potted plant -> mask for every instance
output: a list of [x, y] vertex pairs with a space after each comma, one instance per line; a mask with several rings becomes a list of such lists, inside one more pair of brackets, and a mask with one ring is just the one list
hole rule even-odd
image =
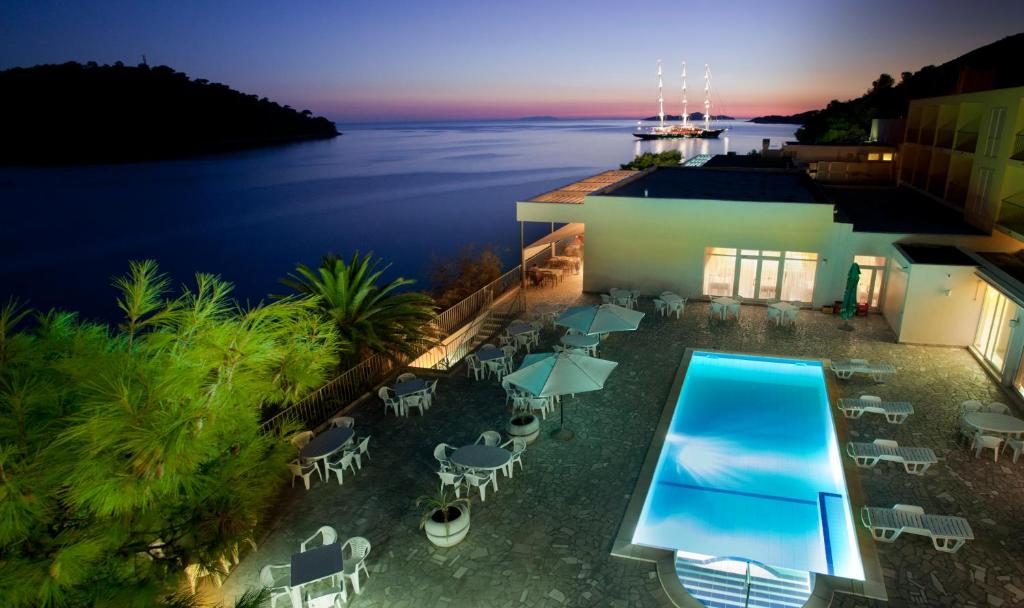
[[528, 444], [533, 442], [539, 434], [540, 428], [540, 421], [535, 415], [528, 413], [517, 413], [509, 420], [507, 432], [511, 437], [523, 437]]
[[429, 541], [438, 547], [449, 547], [459, 543], [465, 538], [470, 527], [470, 501], [468, 497], [456, 498], [446, 486], [437, 495], [425, 495], [417, 499], [416, 506], [427, 507], [420, 521], [420, 529], [424, 530]]

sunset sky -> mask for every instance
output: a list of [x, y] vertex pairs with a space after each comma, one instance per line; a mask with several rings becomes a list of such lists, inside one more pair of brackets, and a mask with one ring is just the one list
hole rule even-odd
[[1024, 1], [953, 2], [942, 0], [835, 2], [830, 0], [763, 2], [565, 2], [333, 1], [329, 2], [183, 1], [161, 3], [125, 1], [67, 3], [47, 0], [5, 0], [0, 7], [0, 68], [77, 60], [137, 64], [145, 52], [151, 65], [159, 64], [342, 121], [508, 118], [542, 114], [563, 117], [637, 117], [656, 113], [655, 60], [664, 60], [667, 112], [679, 113], [679, 61], [688, 60], [691, 111], [701, 110], [703, 63], [712, 65], [715, 112], [741, 116], [802, 111], [860, 94], [881, 71], [893, 73], [944, 62], [978, 46], [1024, 30]]

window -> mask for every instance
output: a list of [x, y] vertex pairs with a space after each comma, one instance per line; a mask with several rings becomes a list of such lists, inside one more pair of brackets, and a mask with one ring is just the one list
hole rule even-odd
[[891, 162], [893, 159], [893, 153], [883, 153], [882, 156], [882, 161]]
[[1005, 116], [1006, 108], [992, 108], [989, 114], [989, 120], [985, 145], [984, 150], [984, 154], [989, 157], [995, 157], [997, 153], [1000, 140], [1001, 131]]
[[967, 210], [975, 216], [985, 216], [984, 212], [987, 206], [988, 195], [994, 173], [994, 169], [987, 167], [983, 167], [978, 170], [977, 178], [974, 183], [972, 191], [968, 201]]
[[981, 314], [973, 346], [976, 351], [995, 369], [999, 372], [1003, 371], [1006, 354], [1012, 329], [1016, 322], [1017, 306], [1001, 293], [990, 285], [986, 285], [983, 301]]
[[749, 299], [762, 300], [774, 300], [781, 299], [810, 303], [813, 293], [814, 281], [818, 257], [816, 253], [786, 252], [775, 250], [764, 250], [720, 248], [705, 249], [704, 294], [710, 296], [738, 296]]
[[854, 260], [860, 267], [860, 278], [857, 289], [857, 303], [867, 303], [871, 309], [877, 309], [880, 305], [882, 288], [884, 281], [886, 262], [886, 258], [879, 256], [862, 256], [855, 256]]

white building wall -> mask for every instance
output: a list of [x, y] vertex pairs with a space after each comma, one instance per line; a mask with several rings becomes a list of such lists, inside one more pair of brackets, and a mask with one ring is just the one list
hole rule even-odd
[[946, 266], [914, 264], [910, 268], [905, 309], [902, 316], [902, 323], [898, 336], [898, 342], [955, 346], [968, 346], [973, 340], [981, 309], [981, 280], [977, 277], [974, 266]]
[[908, 284], [908, 272], [909, 266], [901, 256], [897, 255], [889, 259], [887, 270], [887, 282], [883, 296], [882, 312], [884, 317], [897, 336], [900, 334]]

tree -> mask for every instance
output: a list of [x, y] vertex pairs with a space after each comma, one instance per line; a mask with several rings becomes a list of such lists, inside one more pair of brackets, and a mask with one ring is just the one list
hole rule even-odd
[[231, 285], [212, 275], [197, 274], [195, 286], [169, 298], [168, 281], [152, 261], [132, 263], [129, 274], [114, 281], [124, 319], [118, 329], [80, 321], [74, 313], [54, 311], [29, 315], [13, 301], [0, 311], [0, 563], [0, 588], [9, 607], [137, 607], [175, 604], [174, 595], [188, 566], [206, 572], [222, 572], [226, 558], [248, 541], [287, 477], [286, 461], [295, 453], [281, 436], [260, 433], [261, 406], [271, 403], [292, 403], [323, 383], [336, 364], [337, 338], [334, 326], [323, 321], [312, 302], [292, 298], [241, 310], [230, 298]]
[[895, 81], [893, 77], [886, 73], [882, 73], [877, 80], [872, 82], [872, 88], [869, 93], [891, 88], [895, 85]]
[[335, 254], [324, 255], [318, 268], [314, 269], [303, 264], [281, 282], [307, 298], [317, 306], [324, 318], [330, 320], [335, 326], [348, 363], [354, 363], [375, 352], [394, 359], [417, 356], [422, 343], [432, 337], [430, 324], [434, 318], [434, 303], [430, 297], [421, 293], [399, 291], [415, 282], [400, 277], [384, 285], [377, 284], [390, 266], [368, 254], [362, 257], [357, 251], [347, 264]]
[[620, 168], [625, 170], [632, 169], [641, 170], [656, 166], [676, 166], [680, 164], [682, 160], [682, 155], [680, 151], [676, 150], [671, 150], [659, 153], [646, 152], [636, 156], [634, 160], [628, 163], [621, 164]]
[[443, 310], [456, 304], [502, 276], [502, 263], [493, 244], [479, 249], [472, 243], [463, 248], [454, 259], [435, 258], [432, 262], [432, 267], [429, 274], [434, 298], [438, 307]]

